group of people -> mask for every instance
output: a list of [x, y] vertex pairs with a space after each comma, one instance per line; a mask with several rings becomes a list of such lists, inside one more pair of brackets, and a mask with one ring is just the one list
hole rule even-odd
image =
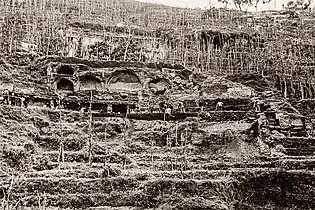
[[[14, 91], [5, 90], [0, 98], [0, 103], [12, 106], [20, 106], [26, 108], [28, 107], [29, 99], [22, 96], [17, 96]], [[160, 112], [164, 113], [164, 120], [168, 121], [174, 118], [173, 114], [174, 110], [173, 105], [165, 102], [161, 102], [157, 111]], [[65, 105], [61, 103], [60, 98], [57, 102], [57, 99], [51, 99], [50, 101], [44, 102], [44, 103], [43, 107], [48, 107], [52, 109], [63, 109]], [[176, 112], [183, 113], [187, 112], [186, 111], [185, 107], [183, 102], [178, 102], [176, 110]], [[223, 102], [219, 101], [220, 102], [217, 102], [215, 110], [218, 111], [223, 111]], [[88, 108], [78, 103], [79, 109], [80, 112], [84, 112], [88, 111]], [[106, 111], [110, 113], [113, 111], [111, 106], [108, 106], [108, 107]], [[202, 105], [199, 112], [203, 112], [203, 106]]]
[[259, 113], [258, 116], [259, 116], [257, 120], [257, 133], [255, 134], [262, 136], [262, 137], [267, 135], [269, 131], [269, 122], [264, 113]]
[[267, 135], [269, 131], [269, 122], [265, 114], [264, 115], [264, 111], [270, 107], [270, 105], [266, 104], [261, 100], [256, 99], [255, 101], [254, 99], [253, 107], [256, 112], [258, 116], [258, 119], [255, 121], [250, 129], [252, 131], [253, 131], [254, 136], [260, 136], [262, 137]]
[[166, 102], [161, 102], [159, 105], [161, 112], [164, 113], [164, 120], [167, 121], [175, 117], [172, 114], [173, 106], [170, 104], [164, 103]]
[[1, 104], [4, 104], [12, 106], [16, 106], [27, 107], [28, 104], [26, 98], [21, 96], [17, 96], [14, 91], [5, 90], [2, 95], [1, 97], [0, 95], [0, 100]]
[[[175, 117], [172, 114], [173, 110], [173, 106], [170, 104], [164, 103], [166, 102], [162, 102], [159, 104], [161, 112], [164, 113], [164, 120], [168, 121], [169, 120]], [[184, 113], [186, 112], [185, 107], [183, 103], [184, 102], [179, 102], [177, 107], [177, 111], [180, 113]], [[223, 111], [223, 103], [222, 101], [218, 101], [216, 105], [215, 111]], [[203, 107], [202, 105], [200, 108], [200, 112], [204, 112]], [[207, 113], [208, 118], [210, 115], [210, 113]]]
[[[5, 90], [0, 97], [0, 104], [3, 104], [13, 106], [19, 106], [23, 108], [27, 108], [29, 105], [30, 101], [30, 97], [26, 97], [19, 94], [16, 94], [15, 91]], [[56, 108], [61, 108], [60, 100], [59, 99], [59, 104], [56, 99], [52, 99], [49, 101], [42, 102], [42, 107], [48, 107], [53, 109]], [[57, 104], [59, 105], [56, 105]]]

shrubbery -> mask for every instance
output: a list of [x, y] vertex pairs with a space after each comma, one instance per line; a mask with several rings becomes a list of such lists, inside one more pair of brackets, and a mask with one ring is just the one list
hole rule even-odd
[[7, 162], [11, 167], [22, 168], [26, 167], [25, 166], [27, 161], [28, 153], [24, 147], [18, 146], [4, 146], [2, 150], [2, 156]]
[[33, 169], [40, 171], [45, 170], [50, 170], [54, 168], [54, 167], [49, 157], [47, 156], [39, 156], [34, 160], [33, 161]]
[[105, 177], [116, 177], [121, 175], [121, 173], [122, 173], [120, 169], [115, 167], [109, 166], [105, 166], [104, 168], [101, 176], [104, 178]]

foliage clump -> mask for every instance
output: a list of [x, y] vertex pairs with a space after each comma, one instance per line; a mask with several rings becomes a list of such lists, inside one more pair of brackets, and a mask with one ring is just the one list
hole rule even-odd
[[28, 154], [25, 148], [21, 146], [7, 146], [7, 145], [2, 148], [2, 156], [10, 166], [15, 168], [22, 169], [25, 167], [28, 159]]

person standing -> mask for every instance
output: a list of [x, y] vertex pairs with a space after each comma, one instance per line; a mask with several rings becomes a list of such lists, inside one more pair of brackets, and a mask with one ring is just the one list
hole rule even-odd
[[16, 104], [16, 99], [15, 94], [16, 93], [12, 92], [10, 97], [10, 101], [12, 102], [10, 102], [12, 106], [15, 106]]
[[21, 108], [25, 107], [25, 98], [24, 97], [20, 97], [20, 106]]
[[223, 103], [224, 102], [221, 101], [217, 102], [215, 111], [216, 110], [217, 111], [223, 111]]
[[8, 105], [10, 104], [9, 100], [10, 102], [9, 90], [7, 89], [5, 90], [3, 96], [4, 94], [3, 101], [4, 103]]
[[257, 119], [258, 125], [258, 134], [262, 137], [266, 135], [268, 133], [269, 129], [269, 123], [264, 113], [260, 113], [259, 116], [258, 121]]
[[55, 109], [55, 104], [54, 99], [51, 99], [50, 102], [50, 107], [51, 109]]
[[179, 112], [184, 113], [185, 113], [185, 108], [183, 104], [183, 102], [179, 102], [178, 108], [179, 110]]
[[165, 109], [164, 120], [169, 121], [170, 120], [172, 115], [171, 114], [172, 110], [170, 106], [169, 106]]

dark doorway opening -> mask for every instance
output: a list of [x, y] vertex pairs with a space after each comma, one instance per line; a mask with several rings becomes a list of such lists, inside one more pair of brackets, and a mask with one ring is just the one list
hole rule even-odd
[[80, 109], [80, 105], [78, 102], [66, 101], [65, 101], [61, 104], [63, 104], [64, 108], [70, 110], [79, 111]]
[[66, 65], [62, 66], [57, 70], [58, 75], [59, 74], [70, 75], [72, 75], [74, 74], [74, 69], [70, 66]]
[[38, 98], [30, 98], [28, 101], [29, 104], [34, 106], [45, 107], [49, 107], [50, 103], [50, 101], [46, 99]]
[[66, 91], [72, 91], [74, 90], [74, 86], [72, 82], [66, 79], [62, 78], [62, 80], [61, 78], [57, 84], [57, 90]]
[[[101, 111], [102, 113], [106, 113], [107, 111], [107, 104], [99, 103], [92, 103], [91, 109], [93, 110], [91, 111]], [[84, 111], [87, 112], [88, 112], [90, 108], [90, 104], [88, 103], [83, 103], [80, 105], [80, 109], [83, 108], [84, 108]]]
[[92, 106], [92, 110], [95, 110], [105, 112], [107, 111], [107, 104], [97, 103], [93, 103]]
[[116, 104], [114, 105], [113, 103], [112, 108], [114, 113], [127, 113], [128, 108], [127, 104]]

